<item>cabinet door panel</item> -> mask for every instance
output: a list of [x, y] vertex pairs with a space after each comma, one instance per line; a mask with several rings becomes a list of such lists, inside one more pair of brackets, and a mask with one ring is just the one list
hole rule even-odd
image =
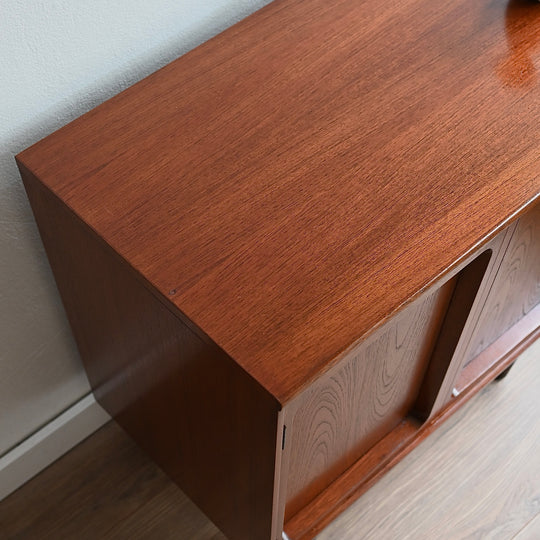
[[533, 210], [521, 217], [518, 222], [504, 256], [501, 265], [486, 299], [479, 319], [466, 351], [465, 366], [469, 363], [481, 352], [489, 346], [535, 307], [540, 301], [540, 205], [537, 205]]
[[402, 420], [408, 413], [415, 399], [455, 285], [454, 277], [439, 289], [424, 296], [403, 310], [366, 340], [350, 351], [336, 367], [301, 396], [288, 433], [288, 442], [291, 446], [287, 492], [286, 520], [293, 515]]

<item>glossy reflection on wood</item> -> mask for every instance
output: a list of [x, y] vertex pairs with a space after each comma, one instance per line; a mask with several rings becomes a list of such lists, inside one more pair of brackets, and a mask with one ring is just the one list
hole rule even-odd
[[540, 33], [531, 31], [531, 27], [540, 25], [540, 11], [536, 0], [510, 0], [507, 5], [505, 16], [505, 28], [508, 48], [508, 52], [500, 62], [498, 66], [497, 71], [503, 82], [513, 87], [532, 87], [537, 84], [538, 68], [535, 64], [540, 48]]

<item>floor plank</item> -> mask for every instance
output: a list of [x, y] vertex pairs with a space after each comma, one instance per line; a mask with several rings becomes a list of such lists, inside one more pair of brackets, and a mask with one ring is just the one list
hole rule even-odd
[[171, 539], [218, 540], [226, 539], [215, 527], [168, 478], [154, 463], [150, 461], [115, 423], [111, 422], [0, 503], [0, 540], [59, 540], [134, 539], [153, 538], [166, 540]]
[[[529, 540], [540, 540], [540, 340], [518, 359], [518, 363], [505, 380], [490, 385], [408, 456], [324, 531], [319, 535], [318, 540], [473, 539], [479, 538]], [[154, 464], [150, 462], [120, 428], [111, 422], [6, 499], [0, 503], [0, 540], [93, 540], [97, 539], [132, 540], [225, 540], [224, 536]]]
[[514, 537], [514, 540], [540, 540], [540, 512]]

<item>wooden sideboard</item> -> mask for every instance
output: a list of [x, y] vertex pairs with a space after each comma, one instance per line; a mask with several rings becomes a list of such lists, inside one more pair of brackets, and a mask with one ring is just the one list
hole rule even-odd
[[278, 0], [19, 154], [17, 161], [88, 376], [98, 401], [232, 540], [308, 539], [314, 535], [477, 391], [503, 373], [540, 331], [540, 144], [540, 8], [534, 2], [498, 0], [399, 0], [387, 4], [373, 1]]

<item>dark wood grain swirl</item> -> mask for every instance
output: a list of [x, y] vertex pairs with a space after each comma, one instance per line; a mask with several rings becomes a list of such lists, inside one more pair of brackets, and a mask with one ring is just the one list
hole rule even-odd
[[453, 278], [438, 290], [416, 301], [344, 357], [339, 365], [299, 398], [298, 408], [289, 429], [291, 453], [287, 490], [288, 494], [286, 517], [291, 516], [303, 506], [403, 419], [414, 401], [455, 283]]

